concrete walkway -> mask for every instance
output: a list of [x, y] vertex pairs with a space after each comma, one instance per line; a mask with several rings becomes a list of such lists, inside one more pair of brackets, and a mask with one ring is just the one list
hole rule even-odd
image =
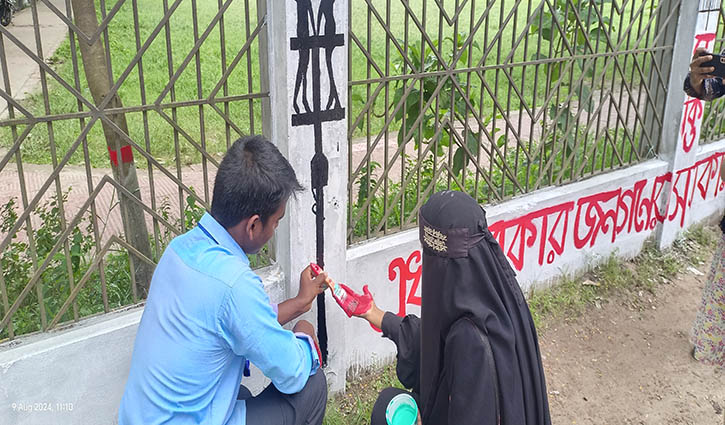
[[[36, 42], [36, 34], [34, 28], [33, 12], [31, 7], [26, 8], [14, 14], [12, 22], [6, 29], [25, 46], [37, 55], [42, 51], [42, 56], [47, 60], [67, 37], [68, 33], [68, 26], [52, 11], [42, 2], [36, 1], [41, 43], [39, 48]], [[4, 56], [8, 66], [9, 72], [8, 78], [10, 82], [9, 92], [14, 100], [23, 100], [40, 86], [40, 73], [38, 64], [7, 37], [1, 36], [4, 48], [0, 50], [0, 57]], [[8, 114], [7, 102], [0, 97], [0, 120], [7, 118]], [[52, 4], [62, 12], [66, 11], [65, 0], [49, 0]], [[4, 74], [0, 80], [0, 90], [7, 91]]]

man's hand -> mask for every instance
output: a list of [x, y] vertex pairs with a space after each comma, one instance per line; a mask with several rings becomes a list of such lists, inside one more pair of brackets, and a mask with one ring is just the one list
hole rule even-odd
[[713, 59], [713, 56], [703, 48], [698, 48], [693, 57], [690, 67], [690, 83], [693, 89], [694, 89], [700, 94], [704, 93], [703, 83], [705, 79], [714, 78], [716, 77], [710, 74], [715, 71], [715, 67], [702, 67], [703, 64]]
[[283, 326], [303, 314], [309, 311], [316, 296], [323, 292], [326, 287], [327, 274], [323, 272], [319, 277], [313, 278], [309, 267], [302, 272], [300, 279], [300, 283], [298, 295], [279, 304], [278, 307], [278, 322]]
[[305, 311], [310, 311], [312, 303], [318, 295], [322, 293], [327, 287], [326, 280], [328, 276], [324, 271], [316, 277], [314, 277], [309, 266], [302, 271], [300, 278], [299, 292], [296, 298], [300, 301], [303, 306], [305, 306]]

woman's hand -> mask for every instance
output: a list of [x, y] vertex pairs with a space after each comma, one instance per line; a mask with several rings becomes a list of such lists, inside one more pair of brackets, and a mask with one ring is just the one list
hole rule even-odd
[[382, 322], [385, 312], [378, 308], [374, 301], [371, 293], [367, 290], [367, 286], [365, 286], [364, 291], [366, 294], [370, 295], [371, 302], [371, 306], [367, 311], [362, 314], [358, 316], [368, 321], [372, 325], [378, 329], [382, 329]]

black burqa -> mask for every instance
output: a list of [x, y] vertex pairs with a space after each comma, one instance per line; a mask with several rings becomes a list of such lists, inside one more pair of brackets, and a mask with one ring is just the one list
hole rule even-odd
[[420, 237], [423, 248], [422, 283], [422, 312], [420, 322], [413, 315], [402, 319], [387, 313], [383, 325], [384, 334], [394, 340], [398, 348], [398, 374], [401, 382], [418, 393], [424, 425], [494, 424], [513, 425], [551, 425], [546, 388], [536, 332], [530, 312], [515, 276], [498, 243], [488, 229], [484, 211], [473, 198], [461, 192], [445, 191], [434, 194], [420, 211]]

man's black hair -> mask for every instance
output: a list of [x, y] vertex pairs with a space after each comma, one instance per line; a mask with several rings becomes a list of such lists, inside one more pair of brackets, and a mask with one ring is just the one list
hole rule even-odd
[[259, 215], [264, 225], [268, 219], [294, 192], [304, 189], [297, 180], [294, 170], [289, 163], [274, 145], [261, 136], [248, 136], [239, 139], [229, 148], [219, 167], [215, 180], [211, 210], [212, 215], [224, 228], [229, 228], [254, 215]]

